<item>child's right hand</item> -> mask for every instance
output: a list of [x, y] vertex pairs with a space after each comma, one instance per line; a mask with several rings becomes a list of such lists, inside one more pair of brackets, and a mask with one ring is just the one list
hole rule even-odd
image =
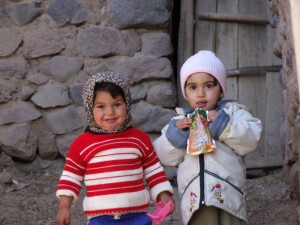
[[57, 216], [57, 224], [60, 225], [69, 225], [71, 220], [71, 218], [70, 209], [66, 208], [67, 207], [61, 208], [60, 206]]
[[184, 129], [188, 129], [190, 126], [192, 122], [192, 119], [190, 118], [184, 118], [180, 119], [176, 121], [176, 125], [177, 129], [184, 130]]
[[163, 205], [167, 204], [170, 200], [171, 201], [170, 204], [171, 207], [170, 210], [169, 214], [172, 214], [175, 209], [175, 202], [173, 198], [172, 199], [172, 195], [171, 193], [167, 191], [164, 191], [160, 193], [158, 198], [160, 202], [161, 201], [163, 204]]
[[69, 225], [71, 220], [71, 216], [70, 207], [73, 200], [73, 197], [69, 196], [60, 196], [60, 202], [57, 217], [57, 224], [60, 225]]

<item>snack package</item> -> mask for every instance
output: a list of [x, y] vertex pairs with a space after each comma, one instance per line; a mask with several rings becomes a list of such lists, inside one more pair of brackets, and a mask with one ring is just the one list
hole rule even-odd
[[208, 119], [207, 118], [207, 112], [204, 110], [198, 108], [191, 114], [190, 115], [191, 120], [192, 118], [192, 123], [190, 127], [190, 132], [189, 136], [187, 149], [187, 153], [193, 155], [197, 155], [211, 152], [215, 148], [215, 144], [211, 134], [208, 127], [209, 123]]
[[157, 225], [163, 222], [170, 212], [172, 205], [171, 199], [169, 202], [167, 202], [164, 206], [162, 202], [157, 202], [156, 205], [157, 208], [152, 214], [148, 213], [147, 214], [153, 223]]

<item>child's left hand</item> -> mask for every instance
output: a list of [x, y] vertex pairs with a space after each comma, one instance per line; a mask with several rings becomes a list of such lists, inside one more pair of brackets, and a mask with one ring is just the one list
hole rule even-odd
[[217, 111], [213, 110], [209, 111], [208, 110], [208, 115], [207, 115], [209, 122], [213, 122], [213, 121], [216, 117], [218, 113]]
[[161, 201], [164, 205], [171, 200], [172, 204], [171, 209], [169, 215], [173, 213], [175, 209], [175, 202], [173, 198], [172, 199], [172, 194], [170, 192], [166, 191], [162, 192], [161, 192], [158, 197], [158, 201]]

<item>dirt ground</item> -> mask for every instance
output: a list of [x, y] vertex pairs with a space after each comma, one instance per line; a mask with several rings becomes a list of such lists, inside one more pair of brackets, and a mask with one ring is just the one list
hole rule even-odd
[[[55, 196], [56, 186], [62, 171], [64, 160], [47, 161], [35, 160], [34, 163], [15, 163], [15, 165], [6, 169], [12, 178], [12, 183], [0, 186], [0, 225], [52, 225], [56, 224], [56, 217], [58, 202]], [[289, 188], [286, 184], [280, 181], [280, 171], [260, 178], [250, 179], [247, 180], [247, 202], [249, 217], [249, 225], [297, 225], [296, 207], [298, 202], [291, 200]], [[82, 213], [82, 202], [83, 192], [81, 198], [73, 204], [72, 213], [72, 225], [82, 225], [87, 223]], [[177, 210], [161, 225], [182, 225], [179, 209], [179, 198], [176, 193], [175, 198], [178, 202]], [[155, 210], [153, 206], [149, 210]]]

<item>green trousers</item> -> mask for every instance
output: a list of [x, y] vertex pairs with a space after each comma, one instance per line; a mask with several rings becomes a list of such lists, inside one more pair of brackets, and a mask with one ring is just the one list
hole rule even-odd
[[188, 225], [246, 225], [248, 224], [244, 221], [219, 208], [210, 206], [201, 206], [201, 208], [195, 212], [194, 213], [189, 222]]

